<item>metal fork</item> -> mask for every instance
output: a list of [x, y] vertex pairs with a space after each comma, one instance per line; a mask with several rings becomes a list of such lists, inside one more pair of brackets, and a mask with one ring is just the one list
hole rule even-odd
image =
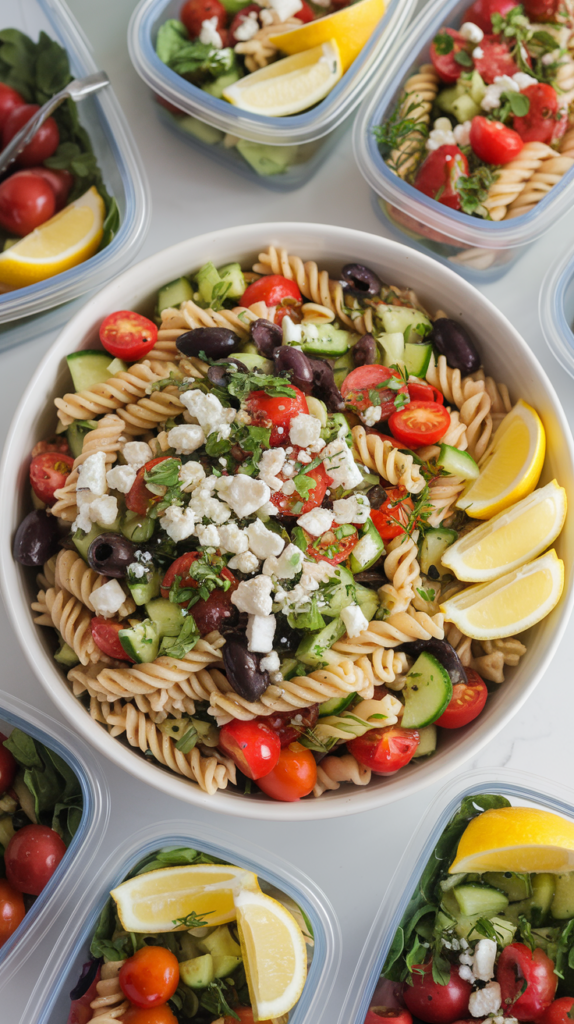
[[100, 71], [78, 80], [73, 80], [63, 89], [50, 98], [32, 117], [13, 138], [5, 149], [0, 152], [0, 174], [2, 174], [17, 157], [30, 141], [44, 122], [63, 101], [68, 98], [78, 101], [89, 95], [102, 89], [109, 85], [109, 79], [106, 73]]

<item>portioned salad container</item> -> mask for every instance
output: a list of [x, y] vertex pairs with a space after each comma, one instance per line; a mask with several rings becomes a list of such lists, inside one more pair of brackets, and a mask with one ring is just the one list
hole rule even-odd
[[[8, 737], [16, 729], [42, 744], [62, 759], [77, 778], [81, 792], [82, 810], [80, 822], [66, 852], [51, 878], [27, 911], [20, 925], [0, 949], [0, 986], [4, 985], [35, 949], [55, 919], [69, 904], [78, 886], [97, 854], [104, 835], [109, 813], [109, 795], [107, 786], [93, 753], [82, 740], [54, 719], [7, 693], [0, 691], [0, 733]], [[47, 788], [43, 798], [48, 801], [49, 795]], [[34, 781], [27, 786], [34, 788]]]
[[359, 169], [374, 193], [374, 208], [393, 235], [426, 252], [458, 272], [479, 283], [498, 279], [533, 241], [547, 231], [570, 205], [574, 194], [574, 172], [569, 170], [535, 207], [521, 216], [497, 222], [485, 220], [451, 209], [427, 196], [399, 177], [386, 165], [373, 130], [390, 118], [400, 97], [405, 81], [415, 69], [428, 62], [432, 40], [442, 27], [459, 27], [470, 5], [464, 0], [434, 0], [425, 9], [413, 26], [396, 57], [358, 113], [354, 129], [354, 152]]
[[[77, 986], [84, 966], [88, 961], [90, 946], [98, 919], [112, 889], [119, 885], [140, 861], [156, 852], [182, 848], [191, 848], [255, 873], [264, 892], [270, 891], [274, 898], [281, 900], [281, 893], [300, 908], [304, 927], [314, 940], [308, 947], [308, 972], [301, 996], [289, 1016], [291, 1024], [315, 1021], [320, 1015], [328, 989], [338, 968], [341, 955], [340, 928], [334, 911], [327, 898], [311, 879], [273, 852], [240, 839], [231, 833], [202, 824], [191, 825], [184, 820], [168, 820], [142, 829], [119, 846], [98, 871], [84, 894], [83, 909], [48, 961], [31, 996], [23, 1018], [30, 1024], [61, 1024], [69, 1019], [70, 991], [74, 989], [74, 998], [80, 998], [87, 984]], [[166, 855], [163, 862], [167, 866], [171, 863]]]
[[541, 287], [539, 299], [539, 314], [542, 331], [549, 348], [561, 365], [570, 375], [574, 377], [574, 260], [569, 249], [550, 267]]
[[349, 116], [359, 103], [366, 87], [387, 63], [396, 48], [401, 31], [408, 21], [414, 6], [414, 0], [390, 0], [383, 17], [361, 52], [327, 97], [310, 110], [293, 116], [271, 117], [249, 113], [209, 94], [174, 72], [158, 58], [155, 48], [158, 30], [167, 19], [178, 19], [182, 4], [177, 0], [142, 0], [134, 12], [128, 30], [128, 46], [132, 63], [140, 76], [152, 90], [161, 105], [158, 109], [164, 121], [195, 146], [250, 179], [278, 191], [296, 189], [309, 180], [323, 162], [342, 131]]

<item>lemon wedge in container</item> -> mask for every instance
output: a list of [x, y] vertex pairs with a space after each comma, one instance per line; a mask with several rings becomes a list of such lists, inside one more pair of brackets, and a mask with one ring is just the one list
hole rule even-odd
[[285, 116], [298, 113], [309, 108], [324, 98], [341, 78], [342, 68], [338, 45], [333, 39], [321, 45], [282, 59], [246, 76], [224, 90], [223, 97], [237, 107], [249, 112], [269, 116]]
[[336, 41], [340, 54], [343, 72], [349, 68], [369, 39], [385, 11], [385, 0], [360, 0], [341, 10], [303, 25], [299, 28], [277, 34], [270, 37], [270, 42], [282, 52], [289, 54], [299, 53], [332, 40]]
[[277, 901], [263, 893], [243, 890], [235, 898], [237, 925], [249, 992], [255, 1020], [265, 1021], [281, 1017], [293, 1007], [301, 995], [307, 976], [307, 959], [305, 942], [299, 926], [291, 914]]
[[503, 871], [518, 872], [564, 872], [574, 870], [574, 823], [549, 811], [527, 807], [504, 807], [485, 811], [470, 822], [460, 840], [455, 860], [448, 870], [452, 873]]
[[458, 508], [464, 509], [470, 518], [489, 519], [532, 492], [538, 483], [545, 456], [545, 431], [539, 416], [534, 409], [521, 399], [502, 421], [480, 463], [480, 474], [464, 491], [456, 504]]

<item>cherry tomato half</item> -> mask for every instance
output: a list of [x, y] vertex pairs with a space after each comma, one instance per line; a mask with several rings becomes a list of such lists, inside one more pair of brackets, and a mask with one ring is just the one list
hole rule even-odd
[[268, 796], [276, 800], [287, 802], [294, 802], [310, 794], [315, 786], [317, 779], [317, 769], [315, 760], [311, 751], [297, 742], [292, 742], [281, 750], [278, 762], [274, 769], [267, 775], [257, 780], [257, 785]]
[[571, 1019], [569, 1014], [574, 1004], [574, 998], [567, 996], [554, 1000], [538, 1019], [537, 1024], [570, 1024]]
[[66, 847], [60, 836], [51, 828], [37, 824], [30, 824], [17, 831], [8, 844], [4, 855], [7, 880], [14, 888], [29, 895], [39, 895], [52, 876], [66, 852]]
[[463, 22], [470, 22], [479, 26], [485, 35], [492, 34], [493, 30], [491, 18], [493, 13], [497, 13], [504, 17], [516, 5], [515, 0], [476, 0], [466, 12], [463, 18]]
[[385, 542], [391, 540], [404, 532], [403, 527], [407, 524], [414, 507], [411, 498], [406, 496], [407, 492], [404, 487], [386, 489], [387, 498], [378, 510], [372, 509], [370, 514], [374, 525]]
[[437, 388], [423, 381], [417, 379], [415, 380], [409, 380], [408, 387], [408, 391], [411, 401], [432, 401], [440, 404], [444, 404], [444, 396]]
[[470, 133], [470, 143], [473, 150], [480, 159], [488, 163], [499, 165], [503, 165], [513, 160], [522, 150], [524, 143], [519, 134], [499, 121], [491, 121], [479, 114], [472, 119]]
[[163, 946], [144, 946], [131, 957], [126, 960], [120, 970], [119, 977], [119, 984], [126, 998], [138, 1008], [147, 1009], [165, 1004], [176, 991], [179, 981], [179, 965], [176, 955]]
[[300, 736], [305, 729], [314, 727], [318, 719], [319, 704], [313, 704], [306, 708], [281, 712], [277, 712], [258, 720], [263, 722], [267, 725], [278, 735], [281, 747], [286, 747]]
[[151, 492], [146, 485], [145, 478], [145, 474], [158, 464], [171, 456], [162, 456], [151, 460], [138, 470], [135, 481], [125, 497], [126, 506], [128, 510], [135, 512], [139, 515], [146, 515], [150, 508], [161, 500], [161, 496]]
[[133, 664], [133, 659], [125, 652], [118, 634], [120, 630], [126, 628], [124, 623], [97, 617], [91, 618], [91, 631], [93, 639], [99, 649], [108, 656], [115, 659], [127, 661]]
[[454, 684], [452, 697], [446, 709], [435, 724], [448, 729], [456, 729], [468, 724], [476, 718], [482, 711], [487, 700], [488, 692], [486, 685], [478, 674], [473, 669], [466, 669], [468, 682]]
[[449, 27], [441, 29], [434, 38], [430, 50], [431, 61], [441, 81], [447, 84], [455, 84], [465, 68], [455, 60], [457, 54], [464, 50], [468, 52], [469, 46], [468, 41], [457, 31]]
[[413, 984], [404, 986], [403, 997], [411, 1014], [428, 1024], [452, 1024], [468, 1013], [468, 1003], [472, 988], [470, 984], [459, 977], [457, 965], [451, 967], [449, 982], [445, 986], [434, 982], [432, 976], [432, 963], [416, 966], [412, 973]]
[[523, 6], [526, 14], [532, 22], [552, 22], [557, 21], [556, 15], [560, 12], [562, 5], [562, 0], [523, 0]]
[[37, 497], [47, 505], [52, 505], [56, 502], [55, 491], [64, 486], [67, 478], [73, 467], [74, 461], [71, 456], [57, 452], [47, 452], [36, 456], [31, 463], [29, 473], [31, 485]]
[[51, 437], [37, 443], [33, 448], [31, 454], [33, 460], [38, 455], [48, 452], [60, 452], [58, 453], [69, 455], [69, 446], [67, 441], [65, 435], [52, 435]]
[[271, 397], [261, 390], [250, 392], [246, 402], [246, 408], [250, 415], [252, 423], [259, 426], [271, 427], [270, 447], [289, 444], [289, 431], [291, 419], [302, 413], [308, 413], [308, 406], [305, 394], [293, 385], [289, 385], [293, 392], [293, 397]]
[[417, 447], [427, 444], [435, 444], [446, 432], [450, 424], [450, 415], [447, 409], [437, 402], [427, 401], [414, 401], [392, 414], [389, 420], [389, 426], [393, 436], [409, 447]]
[[281, 745], [278, 735], [264, 722], [255, 720], [249, 721], [234, 720], [221, 727], [218, 744], [221, 750], [229, 756], [244, 774], [249, 778], [255, 780], [269, 773], [277, 764], [281, 750]]
[[468, 175], [469, 171], [467, 158], [456, 145], [443, 145], [428, 154], [418, 169], [413, 183], [415, 188], [436, 201], [458, 211], [461, 207], [460, 196], [457, 187], [457, 182], [461, 176]]
[[565, 128], [567, 118], [558, 116], [558, 97], [556, 91], [550, 84], [539, 83], [528, 87], [521, 92], [529, 101], [528, 113], [523, 116], [514, 116], [513, 121], [513, 128], [520, 136], [524, 143], [536, 141], [550, 145], [554, 139], [556, 131], [561, 127], [560, 122], [564, 121]]
[[25, 907], [23, 898], [21, 892], [12, 887], [6, 879], [0, 879], [0, 947], [2, 947], [11, 936], [24, 918], [25, 914]]
[[333, 565], [340, 564], [348, 558], [359, 540], [359, 535], [357, 529], [353, 527], [353, 533], [338, 537], [336, 533], [342, 529], [334, 523], [332, 528], [319, 537], [314, 537], [306, 531], [303, 531], [308, 542], [307, 555], [316, 561], [326, 561]]
[[484, 36], [480, 43], [480, 48], [483, 56], [473, 58], [476, 69], [487, 84], [493, 84], [497, 77], [505, 75], [511, 77], [519, 71], [510, 51], [509, 44], [498, 35], [491, 34]]
[[4, 794], [13, 784], [17, 771], [18, 766], [16, 761], [9, 749], [4, 746], [4, 742], [7, 738], [4, 734], [0, 733], [0, 794]]
[[25, 100], [13, 89], [4, 83], [0, 83], [0, 131], [8, 117], [15, 108], [25, 105]]
[[65, 206], [74, 181], [73, 176], [69, 171], [62, 169], [55, 170], [41, 166], [29, 168], [12, 176], [12, 179], [23, 174], [29, 174], [34, 175], [44, 180], [52, 189], [55, 195], [56, 207], [56, 213]]
[[[284, 494], [281, 490], [271, 494], [271, 501], [283, 514], [299, 516], [322, 504], [327, 490], [333, 479], [328, 475], [322, 462], [314, 468], [307, 472], [303, 465], [299, 472], [315, 481], [315, 486], [309, 489], [307, 497], [300, 495], [296, 488], [291, 495]], [[292, 463], [297, 462], [300, 448], [294, 448], [287, 458], [287, 461]], [[281, 472], [278, 477], [285, 482], [287, 478]]]
[[24, 171], [12, 175], [0, 184], [0, 226], [10, 234], [24, 237], [53, 216], [56, 210], [56, 201], [54, 191], [48, 183], [36, 175]]
[[[502, 1005], [508, 1008], [507, 1012], [520, 1021], [535, 1021], [551, 1005], [555, 994], [558, 979], [554, 972], [554, 963], [541, 948], [536, 948], [533, 952], [523, 943], [511, 943], [502, 950], [496, 971], [496, 979], [501, 989]], [[526, 980], [526, 990], [520, 993]]]
[[392, 774], [409, 763], [413, 756], [419, 743], [420, 736], [418, 731], [413, 729], [405, 729], [397, 725], [371, 730], [347, 743], [347, 747], [359, 763], [371, 769], [374, 773], [384, 775]]
[[381, 1019], [392, 1021], [392, 1024], [412, 1024], [412, 1015], [407, 1009], [400, 1007], [374, 1006], [369, 1008], [363, 1024], [380, 1024]]
[[162, 1005], [157, 1007], [142, 1009], [132, 1005], [122, 1016], [122, 1024], [178, 1024], [177, 1019], [168, 1005]]
[[157, 340], [158, 330], [156, 324], [139, 314], [131, 311], [123, 310], [108, 315], [101, 324], [99, 332], [100, 340], [104, 348], [112, 355], [128, 362], [132, 362], [143, 358], [154, 346]]
[[389, 380], [395, 381], [401, 379], [398, 371], [375, 364], [367, 364], [351, 371], [341, 385], [341, 393], [348, 408], [352, 410], [364, 411], [376, 404], [380, 404], [381, 413], [380, 422], [386, 421], [395, 410], [395, 399], [398, 394], [408, 394], [407, 384], [399, 386], [398, 389], [388, 387]]
[[[217, 587], [212, 591], [207, 599], [201, 599], [192, 605], [190, 609], [200, 634], [204, 636], [220, 626], [227, 619], [232, 617], [235, 613], [231, 600], [231, 596], [238, 586], [238, 581], [232, 572], [226, 568], [222, 568], [220, 574], [222, 578], [229, 581], [231, 585], [226, 591]], [[192, 563], [200, 557], [198, 552], [188, 552], [174, 561], [167, 571], [162, 582], [161, 589], [162, 597], [168, 598], [170, 589], [177, 575], [181, 577], [180, 586], [196, 588], [199, 584], [188, 573]]]
[[[28, 167], [40, 164], [54, 153], [58, 147], [60, 139], [57, 124], [53, 118], [49, 116], [40, 127], [31, 140], [18, 156], [16, 162], [19, 166]], [[11, 140], [40, 108], [38, 104], [25, 104], [14, 108], [5, 120], [2, 130], [2, 146], [6, 147]]]
[[302, 298], [300, 290], [296, 282], [279, 275], [266, 275], [248, 286], [240, 300], [241, 306], [248, 307], [257, 302], [263, 302], [269, 307], [280, 304], [286, 299], [291, 299], [301, 303]]

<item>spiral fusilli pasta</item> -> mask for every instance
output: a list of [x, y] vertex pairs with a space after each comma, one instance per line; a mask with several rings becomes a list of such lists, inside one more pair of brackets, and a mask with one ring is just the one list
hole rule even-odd
[[72, 522], [77, 516], [76, 490], [80, 467], [91, 454], [102, 450], [106, 457], [106, 468], [110, 468], [116, 460], [118, 452], [121, 446], [121, 440], [125, 425], [119, 416], [112, 414], [104, 415], [98, 422], [96, 427], [88, 432], [84, 437], [81, 454], [75, 459], [72, 470], [68, 476], [64, 487], [55, 491], [56, 503], [51, 507], [50, 512], [63, 520]]
[[529, 179], [520, 193], [508, 207], [507, 217], [512, 218], [523, 215], [533, 209], [535, 205], [545, 197], [554, 185], [558, 183], [564, 175], [574, 167], [574, 157], [568, 156], [551, 151], [551, 155], [547, 156], [535, 172]]
[[[89, 567], [78, 553], [72, 550], [61, 550], [57, 557], [55, 567], [55, 584], [62, 590], [66, 591], [84, 604], [92, 612], [96, 612], [90, 596], [109, 580]], [[124, 618], [135, 611], [135, 603], [132, 597], [128, 595], [117, 613], [119, 618]]]
[[127, 371], [123, 371], [102, 383], [95, 384], [81, 392], [67, 394], [62, 398], [54, 399], [59, 419], [65, 425], [69, 425], [75, 419], [89, 419], [115, 410], [133, 400], [145, 396], [148, 385], [169, 375], [171, 365], [166, 362], [163, 373], [152, 370], [148, 360], [132, 365]]
[[[56, 585], [45, 591], [40, 591], [37, 600], [32, 606], [33, 610], [39, 610], [42, 617], [49, 615], [52, 624], [59, 632], [64, 640], [74, 651], [82, 665], [97, 661], [101, 653], [94, 642], [91, 631], [91, 613], [81, 601]], [[36, 620], [39, 624], [46, 625], [49, 623]]]
[[381, 436], [377, 434], [367, 434], [363, 426], [352, 427], [353, 443], [357, 453], [358, 461], [372, 470], [376, 470], [383, 479], [394, 485], [402, 485], [411, 493], [416, 494], [424, 489], [425, 481], [420, 469], [414, 462], [413, 457], [399, 450]]
[[[400, 104], [400, 118], [408, 117], [416, 127], [428, 126], [432, 107], [438, 91], [439, 78], [432, 64], [424, 64], [406, 80]], [[393, 149], [387, 164], [399, 177], [406, 178], [415, 167], [424, 151], [424, 135], [413, 129], [397, 148]]]
[[489, 189], [488, 195], [483, 204], [488, 211], [491, 219], [495, 221], [503, 220], [507, 215], [509, 208], [519, 197], [534, 175], [548, 158], [555, 156], [554, 151], [543, 142], [527, 142], [517, 157], [497, 172], [495, 180]]
[[337, 791], [342, 783], [351, 783], [357, 786], [366, 786], [371, 780], [371, 770], [359, 764], [352, 754], [347, 753], [339, 757], [327, 756], [319, 763], [317, 771], [317, 782], [313, 791], [314, 796], [320, 797], [325, 791]]
[[387, 553], [384, 563], [385, 574], [391, 583], [383, 585], [379, 593], [385, 605], [395, 614], [406, 610], [414, 597], [414, 588], [420, 579], [420, 570], [418, 562], [418, 550], [417, 546], [418, 534], [415, 530], [414, 535], [402, 534], [390, 541], [387, 546]]
[[129, 1008], [130, 1004], [124, 995], [119, 983], [119, 973], [124, 962], [123, 960], [105, 962], [101, 969], [100, 978], [96, 985], [97, 997], [89, 1004], [93, 1012], [91, 1021], [96, 1021], [100, 1024], [116, 1024]]

